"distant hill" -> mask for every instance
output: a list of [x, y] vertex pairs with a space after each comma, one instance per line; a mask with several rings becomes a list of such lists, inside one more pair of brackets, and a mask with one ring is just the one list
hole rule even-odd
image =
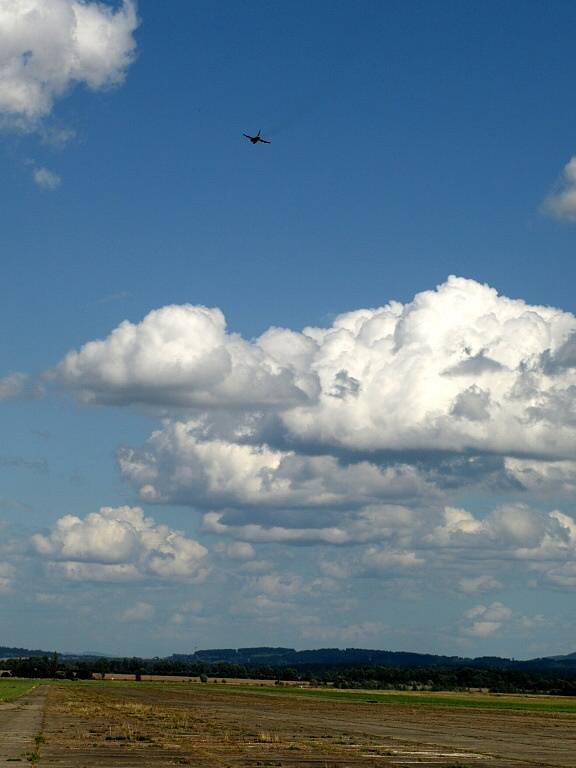
[[192, 654], [175, 654], [168, 658], [175, 661], [198, 662], [211, 664], [226, 663], [248, 666], [292, 667], [302, 669], [318, 666], [361, 666], [414, 667], [468, 667], [507, 670], [544, 671], [576, 670], [576, 653], [563, 656], [547, 657], [521, 661], [498, 657], [480, 657], [474, 658], [396, 651], [349, 648], [343, 649], [333, 648], [299, 651], [291, 648], [277, 647], [251, 647], [235, 649], [214, 649], [197, 651]]
[[[473, 658], [386, 650], [350, 648], [326, 648], [299, 651], [294, 648], [259, 646], [255, 647], [200, 650], [190, 654], [173, 654], [164, 660], [171, 662], [182, 662], [188, 664], [230, 664], [248, 667], [293, 668], [301, 670], [310, 670], [321, 667], [387, 667], [404, 668], [465, 667], [484, 669], [552, 673], [571, 672], [576, 674], [576, 653], [525, 660], [519, 660], [489, 656]], [[53, 655], [53, 651], [37, 650], [0, 646], [0, 659]], [[67, 660], [87, 660], [105, 657], [109, 659], [122, 658], [92, 652], [79, 654], [59, 654]]]
[[[51, 656], [54, 654], [54, 649], [49, 651], [37, 649], [34, 650], [25, 648], [0, 646], [0, 660], [4, 659], [23, 658]], [[114, 659], [123, 657], [116, 655], [106, 654], [94, 651], [89, 651], [77, 653], [56, 651], [61, 658], [69, 660], [90, 660], [103, 658]]]
[[462, 664], [465, 660], [459, 657], [452, 657], [413, 653], [349, 648], [345, 649], [332, 648], [298, 651], [292, 648], [274, 647], [251, 647], [236, 649], [219, 649], [198, 651], [189, 656], [173, 654], [172, 659], [214, 663], [222, 662], [252, 666], [290, 666], [298, 667], [320, 665], [373, 665], [396, 666], [443, 666], [455, 664]]
[[13, 647], [8, 647], [0, 646], [0, 659], [25, 657], [42, 656], [50, 656], [54, 651], [35, 650]]
[[576, 661], [576, 651], [575, 653], [571, 653], [566, 655], [557, 655], [549, 657], [544, 657], [548, 660], [561, 661]]

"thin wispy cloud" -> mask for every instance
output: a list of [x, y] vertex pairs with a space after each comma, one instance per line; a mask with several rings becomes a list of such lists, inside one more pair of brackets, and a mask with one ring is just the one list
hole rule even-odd
[[32, 472], [42, 474], [47, 474], [49, 471], [49, 466], [47, 460], [43, 458], [39, 459], [30, 459], [20, 456], [0, 455], [0, 468], [9, 469], [23, 469]]
[[22, 397], [25, 393], [27, 389], [29, 381], [27, 374], [20, 372], [15, 372], [0, 378], [0, 401], [4, 401], [16, 399]]
[[107, 295], [95, 300], [96, 301], [91, 302], [91, 305], [104, 305], [116, 302], [123, 301], [123, 300], [131, 297], [131, 293], [125, 290], [121, 290]]
[[32, 511], [32, 507], [17, 500], [2, 498], [0, 498], [0, 511], [15, 511], [19, 513], [27, 513]]
[[55, 191], [61, 186], [62, 180], [60, 176], [52, 171], [44, 167], [34, 169], [33, 174], [33, 179], [37, 187], [44, 191]]
[[29, 374], [17, 371], [8, 374], [0, 378], [0, 401], [40, 399], [44, 394], [44, 388], [42, 384], [35, 380]]

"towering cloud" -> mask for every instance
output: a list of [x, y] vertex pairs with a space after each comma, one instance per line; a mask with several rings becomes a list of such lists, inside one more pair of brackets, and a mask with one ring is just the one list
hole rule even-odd
[[435, 290], [419, 294], [407, 305], [394, 302], [377, 309], [360, 310], [339, 316], [330, 328], [307, 328], [302, 332], [273, 328], [252, 342], [227, 331], [221, 310], [190, 306], [173, 306], [154, 311], [136, 325], [125, 321], [106, 340], [90, 342], [78, 351], [69, 353], [56, 370], [56, 376], [85, 402], [193, 407], [207, 413], [218, 409], [240, 424], [241, 412], [253, 412], [251, 427], [242, 426], [244, 437], [259, 430], [256, 413], [265, 409], [275, 417], [275, 431], [301, 450], [370, 452], [387, 451], [469, 451], [571, 458], [576, 436], [576, 418], [573, 414], [576, 380], [573, 349], [576, 318], [568, 313], [499, 296], [493, 288], [453, 276]]

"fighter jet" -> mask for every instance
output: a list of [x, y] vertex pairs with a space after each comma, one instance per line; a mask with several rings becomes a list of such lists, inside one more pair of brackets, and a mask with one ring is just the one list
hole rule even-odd
[[263, 143], [267, 144], [271, 144], [271, 142], [263, 139], [260, 135], [261, 131], [259, 130], [256, 136], [251, 136], [247, 134], [243, 134], [244, 136], [250, 140], [252, 144]]

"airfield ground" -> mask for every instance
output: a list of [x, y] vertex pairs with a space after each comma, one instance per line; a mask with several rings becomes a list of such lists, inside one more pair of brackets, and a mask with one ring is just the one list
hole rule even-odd
[[[310, 690], [275, 690], [258, 686], [198, 685], [187, 683], [133, 683], [120, 681], [40, 685], [18, 698], [0, 703], [0, 767], [28, 762], [51, 768], [152, 768], [180, 765], [240, 768], [293, 768], [297, 766], [340, 768], [347, 766], [440, 766], [444, 768], [542, 768], [546, 766], [576, 768], [576, 703], [568, 699], [469, 695], [383, 694], [366, 693], [353, 701], [343, 691], [317, 695]], [[0, 681], [0, 689], [12, 681]]]

